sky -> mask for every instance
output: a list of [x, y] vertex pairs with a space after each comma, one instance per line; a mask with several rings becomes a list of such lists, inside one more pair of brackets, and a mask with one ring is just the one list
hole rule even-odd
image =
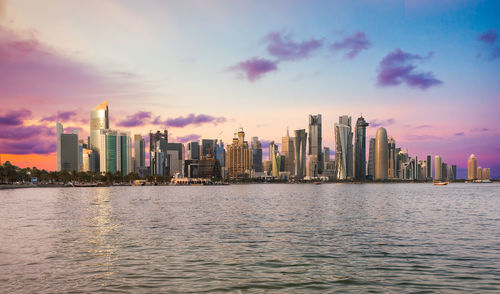
[[249, 141], [255, 135], [265, 143], [273, 140], [280, 143], [287, 130], [308, 129], [308, 114], [322, 114], [323, 145], [334, 149], [334, 125], [340, 115], [352, 116], [353, 125], [361, 114], [370, 124], [367, 130], [368, 139], [374, 137], [377, 127], [385, 127], [401, 149], [408, 149], [410, 156], [441, 155], [445, 163], [458, 165], [458, 177], [465, 177], [468, 157], [472, 152], [478, 159], [478, 166], [491, 168], [492, 177], [500, 178], [500, 5], [499, 1], [429, 0], [394, 1], [237, 1], [162, 1], [92, 0], [82, 1], [48, 0], [44, 1], [0, 0], [0, 150], [2, 162], [9, 160], [20, 167], [33, 166], [52, 170], [56, 168], [55, 122], [60, 121], [68, 133], [77, 128], [82, 139], [89, 134], [90, 110], [104, 100], [109, 100], [110, 128], [146, 135], [151, 130], [168, 129], [170, 142], [184, 142], [204, 138], [217, 138], [229, 143], [237, 129], [243, 128]]

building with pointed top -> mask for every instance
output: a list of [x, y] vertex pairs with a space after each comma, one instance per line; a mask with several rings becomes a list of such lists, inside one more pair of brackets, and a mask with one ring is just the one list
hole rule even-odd
[[365, 120], [362, 115], [357, 119], [356, 125], [355, 136], [355, 142], [354, 165], [354, 177], [359, 180], [362, 180], [366, 178], [366, 128], [369, 124]]

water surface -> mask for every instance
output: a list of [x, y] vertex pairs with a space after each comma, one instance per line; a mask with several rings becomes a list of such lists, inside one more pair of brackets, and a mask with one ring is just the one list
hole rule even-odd
[[254, 185], [172, 187], [48, 188], [21, 189], [0, 191], [0, 292], [45, 293], [90, 292], [193, 292], [241, 292], [245, 293], [278, 292], [284, 293], [325, 292], [453, 292], [500, 293], [500, 184], [451, 184], [442, 188], [428, 184], [342, 184], [305, 185], [282, 184]]

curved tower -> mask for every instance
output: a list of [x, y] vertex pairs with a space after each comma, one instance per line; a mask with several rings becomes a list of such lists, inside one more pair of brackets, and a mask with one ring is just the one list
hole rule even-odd
[[471, 154], [468, 160], [468, 178], [469, 180], [473, 180], [477, 178], [477, 159], [475, 155], [473, 154]]
[[375, 146], [375, 180], [383, 180], [388, 178], [388, 141], [386, 129], [382, 127], [379, 127], [376, 133]]

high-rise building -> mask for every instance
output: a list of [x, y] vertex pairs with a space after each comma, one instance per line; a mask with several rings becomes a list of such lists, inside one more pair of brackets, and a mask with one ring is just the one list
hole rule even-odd
[[215, 158], [216, 156], [216, 149], [217, 139], [202, 139], [201, 144], [201, 158]]
[[182, 143], [167, 143], [167, 164], [169, 171], [169, 176], [173, 177], [177, 174], [183, 175], [184, 158], [183, 157], [184, 151], [184, 147]]
[[479, 166], [477, 169], [476, 178], [480, 180], [484, 179], [483, 178], [482, 168]]
[[307, 134], [304, 129], [294, 130], [295, 135], [294, 144], [294, 156], [295, 154], [294, 167], [295, 167], [294, 174], [296, 178], [303, 178], [306, 174], [306, 150]]
[[347, 126], [349, 130], [348, 129], [347, 146], [346, 144], [347, 149], [346, 160], [346, 177], [351, 179], [354, 175], [354, 164], [353, 166], [354, 159], [353, 142], [352, 121], [351, 117], [346, 115], [342, 115], [344, 116], [339, 116], [339, 124]]
[[322, 145], [322, 117], [320, 113], [316, 115], [309, 115], [309, 150], [308, 154], [310, 159], [312, 155], [316, 155], [317, 161], [317, 173], [322, 174], [324, 163], [323, 164]]
[[168, 131], [164, 129], [163, 133], [159, 131], [155, 133], [150, 132], [150, 146], [149, 150], [150, 154], [150, 172], [152, 176], [167, 176], [168, 174], [167, 150], [168, 138]]
[[375, 180], [384, 180], [388, 178], [388, 142], [386, 129], [382, 127], [378, 128], [376, 133], [375, 148]]
[[[200, 162], [200, 165], [203, 170], [205, 164], [209, 165], [208, 166], [212, 167], [212, 165], [216, 168], [218, 167], [221, 170], [218, 172], [220, 176], [225, 177], [225, 163], [226, 153], [223, 141], [221, 139], [216, 145], [216, 156], [215, 158], [217, 162], [218, 160], [218, 164], [214, 163], [212, 164], [211, 161], [206, 161]], [[217, 172], [214, 173], [217, 174]]]
[[335, 144], [336, 148], [335, 153], [335, 159], [336, 179], [348, 179], [348, 171], [349, 153], [348, 149], [350, 133], [350, 127], [346, 125], [342, 124], [335, 124]]
[[367, 175], [371, 177], [373, 180], [375, 177], [375, 138], [371, 138], [369, 142], [369, 157], [368, 164]]
[[309, 157], [307, 165], [307, 176], [310, 178], [315, 178], [319, 176], [319, 166], [320, 164], [317, 155], [313, 154], [311, 155], [309, 155]]
[[388, 177], [392, 179], [397, 178], [397, 174], [396, 173], [397, 169], [396, 166], [397, 158], [396, 147], [396, 143], [393, 137], [391, 135], [388, 140]]
[[482, 174], [482, 179], [485, 180], [489, 180], [490, 178], [490, 168], [484, 168]]
[[440, 175], [442, 180], [444, 180], [448, 179], [448, 167], [447, 163], [443, 162], [441, 164], [441, 175]]
[[252, 150], [252, 167], [255, 172], [263, 172], [264, 170], [263, 166], [262, 149], [261, 143], [258, 139], [258, 137], [252, 137], [252, 142], [251, 146]]
[[134, 171], [145, 167], [145, 141], [141, 134], [135, 134], [134, 137]]
[[129, 133], [116, 130], [105, 129], [101, 129], [99, 141], [100, 143], [99, 149], [101, 153], [99, 158], [100, 164], [100, 173], [109, 173], [114, 174], [119, 173], [124, 176], [131, 172], [131, 141]]
[[439, 181], [443, 179], [442, 168], [442, 160], [441, 156], [437, 155], [435, 156], [434, 167], [434, 175], [435, 175], [434, 179], [437, 181]]
[[468, 160], [468, 179], [471, 180], [477, 179], [477, 159], [475, 155], [473, 154], [471, 154]]
[[240, 128], [238, 132], [233, 139], [232, 144], [226, 146], [226, 163], [225, 165], [227, 177], [234, 178], [249, 177], [251, 172], [252, 165], [251, 158], [251, 151], [249, 147], [248, 142], [244, 140], [245, 132]]
[[187, 143], [187, 159], [190, 160], [196, 160], [200, 159], [200, 145], [198, 141], [193, 141], [195, 142], [191, 142]]
[[93, 151], [96, 162], [94, 163], [95, 172], [100, 172], [100, 148], [101, 144], [99, 140], [101, 139], [100, 129], [109, 129], [109, 118], [108, 101], [106, 100], [98, 105], [91, 111], [90, 122], [90, 139], [89, 143], [90, 147]]
[[82, 171], [84, 172], [88, 172], [94, 170], [96, 169], [92, 166], [95, 164], [95, 159], [93, 153], [93, 152], [91, 149], [83, 148], [82, 163]]
[[369, 125], [362, 116], [357, 119], [355, 133], [355, 143], [354, 166], [354, 175], [356, 179], [361, 180], [366, 178], [366, 127]]
[[427, 155], [426, 160], [426, 176], [425, 174], [426, 180], [432, 180], [432, 157], [431, 155]]
[[79, 151], [78, 140], [78, 135], [73, 133], [69, 134], [63, 134], [63, 126], [58, 121], [56, 124], [57, 146], [57, 171], [65, 170], [68, 171], [79, 171], [78, 158]]
[[295, 170], [294, 163], [295, 158], [294, 149], [294, 138], [289, 136], [289, 131], [287, 127], [287, 132], [285, 137], [282, 137], [282, 143], [281, 147], [282, 151], [281, 153], [284, 157], [285, 158], [284, 171], [290, 173], [290, 175], [294, 175]]

